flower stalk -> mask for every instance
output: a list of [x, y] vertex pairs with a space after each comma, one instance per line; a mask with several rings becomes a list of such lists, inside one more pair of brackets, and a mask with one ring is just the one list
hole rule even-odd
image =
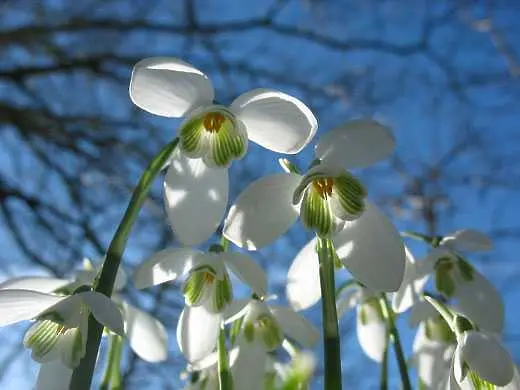
[[[132, 228], [147, 197], [153, 181], [158, 174], [171, 157], [178, 143], [178, 139], [176, 138], [159, 152], [148, 165], [141, 177], [133, 193], [128, 206], [107, 251], [104, 263], [95, 286], [95, 291], [110, 297], [113, 289], [117, 273], [128, 238]], [[70, 386], [70, 390], [88, 390], [91, 386], [93, 373], [95, 366], [102, 334], [103, 328], [91, 314], [88, 323], [88, 330], [86, 352], [78, 367], [73, 374]]]
[[382, 294], [380, 300], [382, 307], [384, 315], [387, 321], [389, 335], [394, 345], [394, 350], [396, 357], [397, 361], [402, 384], [402, 390], [412, 390], [411, 382], [410, 381], [406, 361], [400, 339], [399, 333], [397, 328], [395, 324], [394, 312], [390, 306], [385, 294]]
[[335, 297], [334, 259], [335, 255], [335, 250], [331, 240], [318, 237], [317, 248], [320, 266], [319, 264], [320, 283], [322, 299], [322, 305], [324, 348], [324, 389], [329, 390], [341, 390], [342, 386], [341, 381], [341, 366], [340, 343]]
[[122, 390], [122, 379], [120, 366], [123, 343], [122, 342], [122, 338], [119, 336], [114, 334], [110, 334], [109, 339], [109, 346], [107, 363], [100, 388], [100, 390]]
[[224, 326], [222, 325], [219, 335], [218, 340], [217, 346], [218, 352], [218, 364], [219, 386], [219, 390], [233, 390], [233, 381], [231, 373], [229, 369], [228, 359], [226, 345], [226, 338]]

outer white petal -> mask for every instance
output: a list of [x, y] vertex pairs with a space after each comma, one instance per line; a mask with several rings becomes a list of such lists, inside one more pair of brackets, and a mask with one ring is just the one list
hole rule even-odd
[[450, 234], [442, 239], [441, 244], [455, 250], [462, 251], [470, 251], [477, 252], [488, 251], [492, 249], [492, 242], [489, 237], [481, 232], [471, 229], [463, 229]]
[[223, 218], [228, 201], [228, 174], [227, 169], [211, 168], [204, 164], [202, 159], [192, 159], [184, 156], [178, 151], [171, 162], [166, 175], [164, 185], [164, 195], [167, 212], [171, 226], [176, 237], [181, 243], [187, 246], [197, 245], [209, 239], [219, 226]]
[[249, 139], [270, 150], [281, 153], [293, 154], [297, 153], [311, 141], [317, 129], [317, 120], [308, 107], [298, 99], [282, 92], [265, 89], [256, 89], [239, 96], [231, 105], [231, 109], [235, 114], [246, 126]]
[[235, 252], [229, 252], [221, 254], [221, 257], [224, 262], [239, 279], [261, 297], [264, 297], [267, 293], [267, 276], [262, 268], [248, 256], [244, 254]]
[[464, 364], [463, 357], [461, 351], [460, 345], [457, 346], [454, 352], [451, 364], [450, 372], [450, 376], [448, 384], [448, 390], [457, 390], [461, 389], [460, 383], [464, 382], [463, 381], [463, 368]]
[[411, 309], [410, 315], [408, 319], [408, 322], [411, 327], [416, 327], [422, 322], [439, 314], [434, 307], [428, 302], [424, 300], [421, 300], [414, 305]]
[[222, 320], [222, 315], [209, 312], [203, 306], [195, 307], [186, 306], [181, 314], [178, 322], [176, 335], [178, 344], [181, 351], [189, 362], [195, 362], [204, 358], [212, 352], [215, 348]]
[[214, 96], [213, 86], [205, 74], [192, 66], [176, 58], [156, 57], [142, 60], [135, 65], [132, 73], [129, 91], [131, 99], [136, 105], [152, 114], [169, 117], [181, 117], [197, 106], [210, 104]]
[[34, 319], [42, 312], [67, 298], [63, 297], [29, 290], [5, 289], [7, 290], [0, 290], [0, 326], [4, 326], [25, 320]]
[[37, 379], [35, 390], [69, 390], [70, 381], [72, 376], [73, 370], [62, 363], [60, 359], [56, 359], [47, 363], [41, 364]]
[[492, 336], [483, 332], [473, 331], [469, 331], [464, 333], [460, 347], [462, 355], [464, 360], [470, 367], [474, 371], [483, 379], [499, 386], [505, 386], [511, 382], [513, 378], [515, 368], [510, 355], [506, 349]]
[[417, 330], [413, 345], [413, 361], [417, 369], [418, 375], [421, 380], [427, 389], [435, 389], [441, 387], [434, 386], [447, 379], [449, 375], [451, 362], [455, 347], [455, 345], [447, 345], [434, 340], [430, 340], [426, 336], [424, 324], [420, 324]]
[[133, 351], [142, 359], [149, 362], [157, 362], [164, 361], [167, 357], [167, 344], [168, 336], [165, 328], [162, 323], [145, 312], [123, 301], [123, 316], [125, 328], [125, 334]]
[[85, 305], [87, 305], [98, 322], [114, 332], [122, 336], [124, 333], [124, 325], [120, 310], [114, 301], [102, 294], [95, 292], [89, 291], [77, 294], [81, 299]]
[[284, 173], [262, 178], [254, 182], [241, 193], [232, 207], [225, 221], [223, 233], [225, 237], [241, 248], [246, 248], [250, 250], [256, 250], [268, 244], [286, 232], [298, 217], [298, 210], [292, 203], [293, 194], [301, 179], [300, 175], [289, 173]]
[[71, 280], [59, 278], [49, 277], [41, 276], [43, 277], [39, 277], [20, 277], [7, 280], [0, 284], [0, 289], [13, 289], [30, 290], [45, 293], [50, 293], [54, 291], [59, 288], [71, 283]]
[[498, 389], [509, 390], [519, 390], [520, 388], [520, 376], [518, 367], [515, 366], [515, 370], [514, 374], [513, 379], [509, 384], [503, 387], [498, 387]]
[[337, 298], [336, 301], [338, 319], [342, 317], [346, 312], [356, 307], [359, 303], [362, 297], [361, 289], [357, 286], [353, 286], [348, 288], [343, 289], [343, 290]]
[[302, 248], [293, 261], [288, 272], [286, 292], [287, 298], [291, 307], [296, 310], [304, 310], [316, 304], [321, 298], [321, 294], [319, 274], [319, 263], [318, 256], [316, 252], [316, 239], [312, 239]]
[[366, 201], [366, 209], [360, 218], [354, 221], [347, 221], [343, 230], [333, 237], [337, 253], [340, 259], [355, 278], [368, 288], [374, 291], [385, 291], [390, 292], [398, 290], [402, 282], [405, 268], [405, 252], [403, 243], [398, 232], [385, 215], [371, 202]]
[[234, 361], [230, 361], [233, 379], [234, 389], [239, 390], [264, 390], [264, 379], [267, 354], [264, 348], [258, 343], [248, 343], [244, 340], [241, 340], [237, 357]]
[[385, 158], [395, 150], [395, 141], [390, 129], [371, 119], [359, 119], [338, 127], [328, 132], [321, 137], [316, 147], [315, 152], [316, 157], [323, 160], [324, 162], [348, 168], [363, 168]]
[[454, 294], [454, 298], [457, 299], [459, 309], [465, 315], [477, 324], [481, 329], [495, 333], [501, 333], [504, 325], [505, 310], [501, 295], [491, 283], [487, 279], [487, 278], [474, 269], [473, 274], [474, 279], [471, 281], [466, 281], [457, 285]]
[[302, 316], [290, 308], [276, 305], [269, 305], [269, 309], [283, 330], [284, 334], [296, 341], [305, 347], [310, 348], [314, 346], [319, 339], [319, 331], [307, 320]]
[[249, 309], [249, 304], [251, 301], [251, 299], [240, 299], [234, 300], [228, 304], [224, 311], [225, 324], [229, 324], [246, 315]]
[[423, 275], [420, 265], [416, 261], [409, 249], [405, 247], [406, 259], [405, 270], [402, 283], [398, 291], [392, 296], [392, 307], [395, 312], [400, 313], [407, 311], [420, 300], [419, 294], [421, 293], [429, 278], [429, 272]]
[[[363, 350], [369, 358], [379, 363], [382, 363], [387, 337], [386, 326], [384, 322], [373, 319], [369, 320], [366, 324], [362, 323], [360, 314], [361, 310], [361, 306], [358, 306], [357, 315], [357, 338]], [[370, 306], [365, 306], [363, 310], [370, 310]]]
[[156, 253], [150, 258], [144, 261], [136, 270], [133, 276], [134, 285], [139, 289], [143, 289], [149, 287], [179, 278], [186, 274], [192, 268], [200, 262], [200, 256], [202, 252], [189, 248], [174, 248], [172, 249], [166, 249]]

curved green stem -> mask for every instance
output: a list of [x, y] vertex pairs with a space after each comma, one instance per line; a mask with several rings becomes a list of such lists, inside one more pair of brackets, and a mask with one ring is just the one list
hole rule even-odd
[[[152, 182], [170, 158], [178, 143], [178, 139], [176, 138], [159, 152], [150, 163], [144, 172], [132, 195], [131, 199], [123, 217], [112, 240], [108, 249], [106, 255], [95, 289], [98, 292], [110, 297], [112, 292], [116, 276], [129, 235], [141, 208], [147, 198]], [[89, 390], [91, 385], [93, 373], [97, 357], [103, 329], [102, 325], [99, 324], [91, 314], [88, 323], [88, 332], [85, 356], [81, 360], [80, 364], [75, 370], [73, 374], [70, 386], [70, 390]]]
[[402, 390], [412, 390], [411, 382], [409, 378], [408, 369], [402, 347], [398, 330], [395, 324], [394, 313], [390, 306], [385, 294], [381, 294], [381, 301], [383, 312], [387, 321], [388, 331], [393, 342], [394, 346], [394, 350], [396, 357], [397, 361], [402, 384]]
[[324, 344], [324, 389], [329, 390], [341, 390], [342, 386], [341, 381], [341, 367], [340, 344], [339, 332], [335, 296], [334, 262], [335, 254], [335, 250], [331, 240], [318, 237], [317, 248], [319, 259], [320, 284], [321, 288]]
[[120, 367], [121, 355], [122, 351], [123, 341], [121, 337], [115, 334], [110, 334], [109, 339], [109, 347], [108, 354], [107, 363], [100, 388], [100, 390], [122, 390], [122, 379]]
[[225, 340], [226, 340], [225, 331], [224, 326], [222, 326], [219, 334], [217, 347], [218, 353], [218, 364], [219, 386], [219, 390], [233, 390], [233, 382], [231, 373], [229, 369], [227, 352]]

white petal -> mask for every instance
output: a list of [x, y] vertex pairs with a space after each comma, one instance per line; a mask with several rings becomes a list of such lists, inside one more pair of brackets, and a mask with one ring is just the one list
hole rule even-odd
[[[357, 315], [357, 338], [363, 350], [369, 358], [379, 363], [382, 363], [387, 337], [386, 326], [384, 322], [375, 320], [372, 315], [368, 315], [369, 321], [365, 324], [362, 323], [360, 314], [362, 306], [358, 306]], [[371, 306], [364, 305], [362, 310], [371, 310]]]
[[204, 73], [190, 65], [176, 58], [155, 57], [142, 60], [135, 65], [132, 73], [129, 90], [131, 99], [136, 105], [152, 114], [169, 117], [182, 117], [189, 111], [198, 106], [210, 104], [213, 100], [214, 94], [213, 87], [210, 81]]
[[0, 326], [4, 326], [25, 320], [33, 319], [46, 310], [66, 298], [61, 296], [54, 295], [27, 290], [8, 289], [6, 290], [0, 290]]
[[249, 139], [270, 150], [281, 153], [293, 154], [297, 153], [311, 141], [317, 129], [317, 120], [308, 107], [302, 102], [294, 97], [278, 91], [263, 89], [256, 89], [239, 96], [231, 105], [231, 109], [235, 114], [246, 126]]
[[454, 345], [447, 345], [434, 340], [427, 339], [424, 324], [420, 324], [417, 330], [413, 345], [413, 361], [417, 369], [418, 375], [421, 380], [427, 389], [434, 389], [436, 384], [440, 383], [448, 377], [450, 369], [451, 362], [455, 347]]
[[398, 290], [402, 282], [405, 268], [405, 252], [403, 243], [398, 232], [385, 215], [379, 210], [377, 206], [366, 200], [366, 209], [360, 218], [354, 221], [347, 221], [343, 230], [338, 233], [333, 239], [339, 258], [354, 277], [371, 290], [390, 292]]
[[283, 173], [261, 178], [250, 185], [240, 194], [235, 203], [231, 208], [224, 225], [224, 236], [238, 246], [250, 250], [256, 250], [268, 244], [286, 232], [298, 217], [298, 210], [292, 203], [293, 194], [301, 179], [300, 175], [288, 173]]
[[[450, 377], [450, 389], [459, 389], [460, 385], [459, 384], [463, 382], [464, 378], [463, 379], [464, 369], [464, 360], [461, 349], [461, 345], [457, 345], [457, 346], [453, 355], [451, 366]], [[467, 371], [466, 374], [467, 376]]]
[[40, 292], [45, 293], [51, 293], [59, 288], [71, 283], [71, 280], [59, 278], [49, 277], [20, 277], [7, 280], [0, 284], [0, 289], [15, 289], [28, 290]]
[[405, 270], [402, 284], [397, 292], [392, 296], [392, 307], [395, 312], [402, 313], [408, 310], [420, 300], [420, 295], [429, 278], [429, 273], [423, 274], [421, 267], [416, 261], [409, 249], [405, 247], [406, 259]]
[[82, 300], [84, 304], [88, 306], [96, 320], [103, 325], [117, 334], [124, 335], [124, 325], [120, 310], [112, 300], [104, 295], [96, 292], [89, 291], [77, 294]]
[[156, 285], [182, 277], [191, 269], [200, 262], [200, 258], [201, 252], [190, 248], [175, 248], [173, 249], [166, 249], [156, 253], [150, 258], [142, 262], [133, 275], [133, 280], [135, 285], [138, 289], [142, 289]]
[[439, 314], [436, 309], [428, 302], [424, 300], [421, 300], [412, 306], [408, 320], [409, 326], [414, 327], [418, 326], [420, 323], [425, 321], [430, 318], [434, 317]]
[[221, 254], [221, 257], [224, 262], [241, 281], [248, 286], [260, 297], [264, 297], [267, 293], [267, 276], [262, 268], [257, 264], [247, 255], [235, 252], [228, 252]]
[[340, 294], [336, 299], [337, 313], [339, 319], [348, 311], [354, 308], [358, 305], [360, 301], [362, 296], [362, 292], [358, 286], [352, 286], [346, 288], [342, 290]]
[[488, 251], [492, 249], [492, 243], [489, 237], [482, 233], [478, 231], [471, 229], [462, 229], [464, 230], [459, 230], [443, 238], [440, 244], [459, 251], [468, 251], [479, 252]]
[[490, 335], [483, 332], [469, 331], [465, 333], [461, 343], [461, 352], [465, 361], [470, 367], [474, 371], [483, 379], [499, 386], [505, 386], [513, 380], [514, 370], [514, 366], [510, 355], [504, 347]]
[[303, 346], [309, 348], [313, 347], [319, 339], [319, 332], [308, 320], [290, 308], [276, 305], [269, 305], [269, 309], [283, 330], [283, 333]]
[[181, 314], [177, 327], [177, 341], [181, 351], [189, 362], [195, 362], [204, 358], [208, 355], [215, 349], [222, 319], [221, 315], [209, 312], [203, 306], [195, 307], [186, 306]]
[[123, 314], [125, 329], [125, 334], [129, 341], [130, 346], [137, 355], [142, 359], [149, 362], [158, 362], [166, 360], [167, 356], [167, 342], [168, 336], [165, 327], [157, 319], [127, 303], [123, 301]]
[[491, 283], [487, 279], [487, 278], [474, 269], [472, 281], [465, 281], [457, 285], [454, 293], [454, 297], [458, 303], [458, 307], [462, 313], [477, 324], [480, 329], [486, 330], [495, 333], [501, 333], [504, 325], [504, 319], [505, 315], [504, 306], [501, 295]]
[[320, 138], [315, 150], [315, 156], [327, 163], [340, 166], [347, 168], [363, 168], [375, 163], [385, 158], [395, 150], [395, 141], [390, 129], [373, 120], [367, 119], [359, 119], [338, 127], [328, 132]]
[[225, 308], [224, 314], [225, 324], [231, 323], [242, 317], [247, 313], [249, 309], [248, 305], [251, 301], [251, 299], [240, 299], [234, 300]]
[[503, 387], [499, 387], [499, 389], [506, 390], [519, 390], [520, 388], [520, 376], [518, 367], [515, 366], [514, 374], [513, 379], [509, 384]]
[[69, 390], [70, 381], [72, 376], [73, 370], [62, 363], [60, 359], [56, 359], [47, 363], [41, 364], [37, 379], [35, 390]]
[[164, 192], [165, 202], [170, 224], [177, 239], [184, 245], [188, 246], [197, 245], [209, 239], [219, 226], [224, 216], [228, 201], [228, 174], [227, 169], [211, 168], [205, 165], [201, 159], [192, 159], [184, 156], [178, 152], [172, 160], [166, 175], [164, 185]]
[[321, 298], [321, 292], [319, 274], [319, 260], [316, 251], [316, 239], [312, 239], [302, 248], [293, 261], [288, 272], [286, 291], [287, 298], [291, 307], [295, 310], [304, 310], [316, 304]]
[[247, 343], [243, 341], [240, 345], [238, 355], [236, 359], [232, 364], [232, 372], [234, 389], [239, 390], [264, 390], [264, 379], [267, 355], [264, 349], [257, 343]]

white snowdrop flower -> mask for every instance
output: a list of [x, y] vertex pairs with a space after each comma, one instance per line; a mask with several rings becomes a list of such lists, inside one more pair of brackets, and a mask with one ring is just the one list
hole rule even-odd
[[170, 223], [176, 236], [183, 245], [196, 245], [208, 239], [214, 232], [223, 218], [228, 199], [228, 179], [227, 168], [233, 160], [242, 158], [247, 150], [248, 139], [274, 152], [290, 154], [296, 154], [309, 143], [317, 130], [317, 120], [306, 105], [294, 97], [279, 91], [264, 89], [256, 89], [240, 95], [227, 107], [214, 103], [214, 89], [212, 83], [204, 73], [187, 63], [175, 58], [156, 57], [142, 60], [133, 69], [129, 90], [131, 99], [136, 105], [152, 114], [169, 117], [186, 117], [179, 129], [180, 153], [175, 154], [168, 170], [165, 181], [165, 197]]
[[[57, 359], [68, 368], [73, 369], [78, 365], [85, 352], [88, 326], [88, 317], [91, 312], [96, 320], [109, 329], [118, 334], [122, 335], [124, 326], [119, 309], [110, 299], [103, 295], [92, 291], [77, 292], [68, 296], [62, 296], [40, 292], [35, 290], [3, 288], [0, 292], [0, 327], [25, 320], [36, 320], [26, 333], [24, 339], [24, 346], [32, 350], [32, 358], [39, 363], [46, 363]], [[48, 288], [48, 284], [44, 283], [44, 289]], [[37, 289], [37, 285], [32, 286]]]
[[235, 389], [249, 389], [264, 390], [265, 369], [267, 362], [268, 352], [273, 350], [282, 345], [284, 339], [288, 338], [307, 348], [313, 347], [319, 339], [319, 331], [303, 317], [290, 308], [263, 302], [255, 299], [249, 300], [238, 300], [233, 302], [226, 311], [226, 323], [233, 323], [232, 338], [233, 343], [237, 350], [237, 355], [232, 364], [232, 371]]
[[136, 287], [141, 289], [185, 277], [185, 281], [182, 289], [184, 294], [186, 305], [180, 316], [177, 328], [177, 341], [182, 352], [189, 362], [195, 362], [207, 356], [215, 347], [223, 316], [224, 310], [232, 302], [233, 294], [228, 269], [232, 271], [242, 282], [251, 288], [254, 293], [261, 297], [265, 295], [267, 284], [267, 277], [262, 269], [246, 255], [234, 252], [206, 253], [197, 250], [186, 248], [176, 248], [161, 251], [142, 263], [136, 271], [133, 278]]
[[323, 237], [329, 237], [341, 230], [345, 224], [357, 219], [362, 215], [366, 207], [366, 192], [361, 184], [347, 169], [364, 167], [385, 158], [393, 151], [395, 143], [389, 129], [375, 121], [363, 119], [350, 122], [329, 132], [322, 137], [315, 148], [315, 157], [320, 161], [304, 175], [289, 172], [265, 177], [254, 182], [240, 194], [225, 220], [224, 233], [225, 237], [240, 247], [255, 250], [265, 246], [287, 231], [299, 216], [305, 226]]

